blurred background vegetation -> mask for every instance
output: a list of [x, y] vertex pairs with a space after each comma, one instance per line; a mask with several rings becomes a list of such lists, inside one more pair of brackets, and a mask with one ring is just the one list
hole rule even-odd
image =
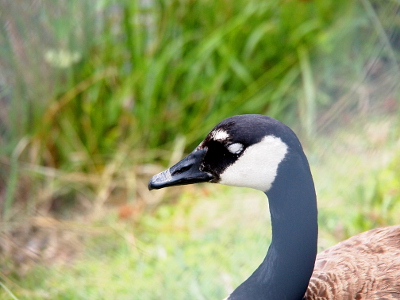
[[72, 0], [0, 0], [0, 299], [222, 299], [258, 265], [265, 253], [269, 238], [268, 207], [263, 195], [248, 190], [202, 185], [152, 192], [146, 191], [149, 177], [176, 161], [198, 144], [209, 130], [222, 119], [235, 114], [252, 113], [268, 114], [292, 126], [302, 139], [311, 163], [319, 196], [321, 249], [358, 232], [379, 226], [400, 223], [400, 141], [399, 116], [400, 2], [393, 0], [272, 0], [268, 1], [188, 0], [110, 0], [94, 1]]

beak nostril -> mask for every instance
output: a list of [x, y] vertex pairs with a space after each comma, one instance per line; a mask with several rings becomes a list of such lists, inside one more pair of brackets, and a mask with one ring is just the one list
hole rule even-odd
[[174, 170], [172, 175], [177, 175], [185, 172], [189, 170], [192, 166], [193, 165], [184, 165], [186, 166], [182, 166], [181, 168]]

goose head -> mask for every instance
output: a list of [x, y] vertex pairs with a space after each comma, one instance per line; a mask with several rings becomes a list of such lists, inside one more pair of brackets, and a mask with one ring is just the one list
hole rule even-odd
[[238, 115], [224, 120], [214, 127], [194, 151], [172, 167], [152, 177], [148, 184], [149, 189], [159, 189], [164, 187], [204, 182], [210, 182], [233, 186], [247, 187], [267, 192], [271, 187], [277, 175], [278, 167], [290, 151], [302, 151], [299, 141], [290, 128], [275, 119], [262, 115]]

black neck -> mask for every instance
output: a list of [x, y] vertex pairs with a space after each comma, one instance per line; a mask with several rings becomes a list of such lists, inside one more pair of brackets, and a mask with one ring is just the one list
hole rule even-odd
[[270, 190], [266, 193], [268, 197], [272, 226], [272, 241], [265, 259], [255, 272], [232, 293], [228, 300], [301, 300], [307, 288], [309, 280], [312, 274], [317, 251], [317, 213], [316, 196], [312, 177], [305, 154], [301, 151], [296, 153], [289, 152], [278, 168], [277, 176]]

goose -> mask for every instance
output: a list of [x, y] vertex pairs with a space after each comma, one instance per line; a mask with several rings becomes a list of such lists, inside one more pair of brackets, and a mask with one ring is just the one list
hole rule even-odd
[[171, 186], [207, 182], [252, 188], [264, 192], [268, 197], [272, 229], [272, 239], [265, 258], [256, 270], [224, 300], [292, 300], [365, 299], [400, 299], [400, 225], [375, 229], [356, 235], [328, 249], [317, 255], [317, 238], [318, 232], [316, 195], [312, 176], [308, 162], [298, 138], [288, 126], [268, 116], [251, 114], [234, 116], [226, 119], [216, 125], [194, 151], [172, 167], [152, 177], [148, 185], [149, 189], [158, 189]]

